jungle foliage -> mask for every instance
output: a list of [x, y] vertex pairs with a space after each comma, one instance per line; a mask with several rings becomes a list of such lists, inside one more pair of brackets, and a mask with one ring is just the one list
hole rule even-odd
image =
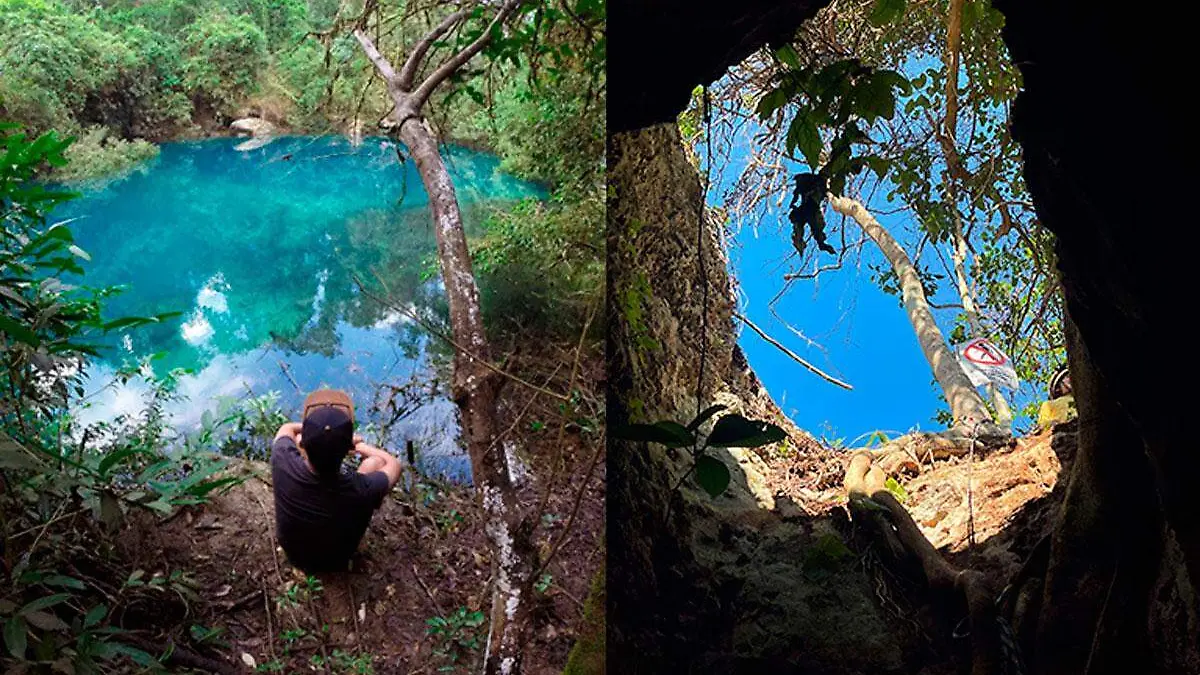
[[[75, 195], [41, 185], [33, 178], [46, 165], [63, 167], [71, 140], [49, 132], [32, 140], [6, 123], [0, 129], [0, 270], [0, 450], [0, 529], [3, 535], [0, 611], [5, 649], [0, 659], [6, 672], [24, 672], [38, 667], [56, 672], [107, 672], [124, 660], [146, 670], [158, 670], [176, 646], [161, 650], [138, 639], [137, 606], [174, 606], [187, 616], [199, 598], [186, 570], [161, 570], [148, 575], [119, 556], [114, 537], [136, 511], [148, 517], [168, 517], [180, 507], [199, 504], [240, 482], [217, 452], [219, 434], [242, 433], [254, 423], [246, 414], [229, 416], [224, 432], [209, 423], [200, 434], [184, 437], [169, 429], [164, 408], [173, 398], [177, 372], [154, 378], [143, 415], [85, 426], [77, 422], [68, 405], [81, 397], [90, 357], [96, 356], [102, 336], [160, 322], [170, 315], [108, 317], [104, 305], [118, 289], [65, 283], [66, 272], [83, 279], [90, 254], [75, 244], [68, 222], [52, 222], [53, 207]], [[116, 377], [127, 379], [146, 372], [144, 364], [132, 363], [119, 370]]]

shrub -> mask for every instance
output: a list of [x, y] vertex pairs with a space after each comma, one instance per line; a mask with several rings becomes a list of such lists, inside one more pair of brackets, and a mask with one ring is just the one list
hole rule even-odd
[[258, 90], [260, 76], [267, 66], [268, 58], [266, 35], [248, 17], [231, 15], [223, 10], [213, 10], [186, 28], [183, 33], [183, 83], [195, 98], [203, 100], [220, 113], [231, 113], [243, 99]]
[[65, 157], [69, 162], [64, 166], [56, 169], [51, 173], [54, 179], [66, 182], [78, 182], [104, 178], [112, 179], [121, 177], [145, 162], [157, 156], [159, 151], [157, 146], [141, 139], [130, 141], [113, 137], [105, 127], [93, 126], [84, 131], [66, 150]]
[[112, 538], [130, 509], [169, 514], [182, 505], [203, 503], [213, 494], [241, 481], [237, 476], [222, 476], [223, 460], [199, 447], [168, 455], [162, 449], [171, 442], [163, 407], [173, 396], [173, 376], [154, 380], [146, 412], [136, 417], [79, 430], [69, 413], [72, 401], [82, 394], [82, 378], [101, 334], [160, 321], [167, 316], [102, 319], [102, 308], [113, 289], [95, 289], [64, 283], [66, 273], [82, 277], [89, 255], [75, 244], [68, 224], [47, 225], [47, 211], [73, 195], [48, 189], [33, 180], [47, 165], [60, 169], [66, 166], [69, 141], [49, 132], [33, 140], [13, 131], [16, 125], [0, 124], [0, 243], [0, 389], [0, 519], [5, 525], [6, 584], [0, 591], [0, 620], [5, 648], [0, 664], [5, 672], [27, 671], [32, 661], [61, 672], [96, 672], [104, 662], [127, 658], [144, 668], [158, 667], [158, 659], [126, 641], [126, 630], [109, 620], [135, 604], [179, 602], [185, 613], [196, 596], [181, 570], [140, 583], [143, 573], [112, 555]]

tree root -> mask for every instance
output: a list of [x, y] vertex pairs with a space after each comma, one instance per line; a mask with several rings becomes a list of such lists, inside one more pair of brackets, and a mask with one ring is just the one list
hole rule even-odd
[[926, 464], [954, 457], [961, 457], [970, 453], [973, 445], [976, 453], [987, 452], [1012, 444], [1012, 437], [992, 425], [980, 425], [975, 432], [957, 427], [940, 433], [914, 432], [893, 439], [877, 449], [869, 451], [875, 464], [886, 474], [919, 474]]
[[844, 484], [855, 523], [862, 525], [882, 550], [881, 557], [914, 576], [923, 576], [933, 601], [944, 617], [952, 618], [966, 613], [972, 654], [971, 675], [1006, 675], [1020, 671], [1009, 632], [1003, 630], [992, 590], [981, 573], [970, 569], [960, 570], [950, 565], [924, 536], [908, 512], [885, 487], [887, 473], [871, 451], [858, 451], [852, 457], [845, 476]]

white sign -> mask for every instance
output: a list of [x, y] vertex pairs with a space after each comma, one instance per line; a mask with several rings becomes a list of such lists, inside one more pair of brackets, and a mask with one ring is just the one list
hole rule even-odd
[[974, 386], [982, 386], [990, 383], [1015, 391], [1019, 386], [1019, 380], [1010, 360], [998, 347], [983, 338], [977, 338], [967, 342], [958, 348], [956, 355], [958, 361]]

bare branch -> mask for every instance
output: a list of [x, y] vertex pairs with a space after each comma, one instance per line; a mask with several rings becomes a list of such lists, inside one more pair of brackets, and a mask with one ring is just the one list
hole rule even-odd
[[388, 84], [389, 88], [394, 86], [397, 76], [391, 64], [386, 57], [381, 54], [373, 42], [362, 29], [354, 29], [353, 34], [359, 42], [363, 49], [365, 54]]
[[414, 47], [400, 71], [396, 84], [403, 91], [410, 91], [415, 77], [428, 50], [433, 43], [469, 14], [468, 9], [462, 9], [449, 15], [418, 42]]
[[482, 50], [491, 39], [492, 31], [497, 25], [501, 23], [521, 4], [521, 0], [507, 0], [480, 36], [473, 42], [461, 51], [440, 65], [433, 73], [428, 76], [412, 94], [412, 106], [414, 110], [420, 110], [434, 90], [438, 86]]
[[842, 388], [849, 390], [854, 389], [851, 385], [835, 378], [819, 369], [793, 352], [776, 340], [768, 335], [743, 315], [734, 312], [735, 317], [744, 323], [765, 340], [780, 350], [785, 354], [815, 374], [829, 382]]

